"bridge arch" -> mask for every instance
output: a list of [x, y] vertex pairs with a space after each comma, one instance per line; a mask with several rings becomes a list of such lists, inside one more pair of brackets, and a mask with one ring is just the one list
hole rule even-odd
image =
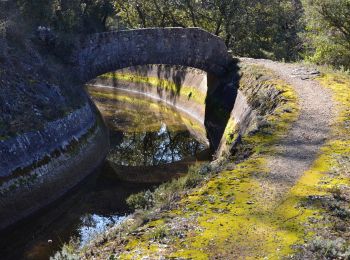
[[[78, 45], [76, 50], [73, 54], [73, 59], [80, 79], [85, 83], [105, 73], [139, 65], [157, 64], [174, 65], [197, 68], [208, 73], [208, 84], [205, 108], [205, 118], [204, 123], [211, 148], [215, 151], [219, 144], [235, 100], [237, 92], [237, 63], [228, 52], [227, 48], [222, 39], [200, 28], [147, 28], [141, 29], [109, 32], [94, 34], [82, 39]], [[219, 114], [213, 110], [222, 111]]]
[[181, 65], [200, 69], [218, 77], [222, 77], [228, 73], [232, 60], [224, 43], [220, 38], [210, 33], [198, 28], [148, 28], [144, 29], [140, 29], [110, 32], [94, 34], [81, 40], [80, 45], [74, 54], [74, 58], [82, 81], [87, 81], [107, 72], [138, 65], [155, 64]]

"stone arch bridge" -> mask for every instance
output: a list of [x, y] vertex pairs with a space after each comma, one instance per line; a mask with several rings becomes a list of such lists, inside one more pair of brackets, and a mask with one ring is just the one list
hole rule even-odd
[[[177, 65], [196, 68], [207, 72], [208, 76], [208, 82], [205, 109], [205, 118], [204, 123], [206, 128], [209, 141], [213, 150], [217, 149], [236, 97], [237, 88], [234, 84], [238, 82], [236, 62], [229, 53], [225, 44], [220, 38], [200, 28], [147, 28], [145, 29], [140, 29], [110, 32], [94, 34], [80, 40], [75, 51], [72, 58], [80, 79], [84, 82], [91, 80], [105, 73], [129, 67], [140, 65], [156, 64]], [[217, 111], [222, 111], [219, 116]]]
[[233, 61], [223, 41], [218, 37], [199, 28], [149, 28], [145, 29], [140, 29], [110, 32], [100, 33], [91, 35], [81, 40], [73, 56], [74, 62], [78, 69], [81, 79], [86, 81], [104, 73], [120, 69], [137, 65], [158, 64], [181, 65], [200, 69], [218, 77], [222, 77], [228, 73]]

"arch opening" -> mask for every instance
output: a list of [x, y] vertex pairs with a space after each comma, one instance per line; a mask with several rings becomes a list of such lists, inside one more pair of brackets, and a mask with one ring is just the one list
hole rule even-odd
[[144, 95], [146, 97], [161, 101], [175, 108], [180, 112], [196, 122], [189, 126], [189, 130], [199, 139], [209, 145], [213, 154], [218, 146], [233, 106], [236, 95], [234, 80], [231, 75], [224, 81], [209, 73], [192, 67], [177, 66], [173, 66], [161, 64], [153, 64], [142, 66], [134, 66], [111, 72], [102, 75], [87, 83], [91, 86], [102, 89], [106, 87], [115, 91], [121, 90]]

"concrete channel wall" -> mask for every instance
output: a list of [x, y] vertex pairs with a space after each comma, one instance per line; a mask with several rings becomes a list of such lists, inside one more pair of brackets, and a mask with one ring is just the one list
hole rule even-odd
[[72, 112], [60, 119], [47, 123], [42, 130], [28, 132], [0, 142], [0, 230], [5, 228], [23, 218], [28, 216], [57, 199], [83, 179], [100, 165], [106, 156], [109, 146], [108, 133], [98, 113], [89, 101], [82, 107]]
[[162, 65], [148, 65], [146, 66], [136, 66], [119, 70], [114, 73], [110, 73], [105, 76], [99, 77], [88, 83], [96, 87], [100, 87], [120, 89], [142, 94], [157, 100], [161, 100], [170, 105], [187, 114], [199, 122], [204, 126], [205, 116], [205, 101], [207, 93], [207, 88], [208, 84], [207, 77], [207, 73], [198, 69], [179, 66], [178, 67]]
[[71, 140], [75, 139], [77, 140], [91, 128], [95, 122], [95, 116], [89, 104], [85, 104], [83, 107], [70, 113], [64, 117], [46, 124], [43, 129], [24, 133], [6, 140], [0, 141], [0, 178], [11, 177], [11, 174], [17, 169], [24, 168], [41, 159], [45, 155], [49, 155], [56, 149], [63, 148], [70, 143]]

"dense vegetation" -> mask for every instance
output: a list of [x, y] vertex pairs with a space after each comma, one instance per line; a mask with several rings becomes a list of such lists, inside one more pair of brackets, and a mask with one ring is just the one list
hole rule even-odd
[[[115, 29], [129, 29], [129, 28], [178, 26], [183, 27], [201, 27], [223, 38], [230, 49], [236, 55], [291, 61], [305, 59], [322, 64], [329, 64], [339, 68], [350, 69], [350, 0], [186, 0], [75, 0], [17, 0], [16, 5], [9, 1], [3, 1], [0, 5], [0, 31], [2, 35], [6, 29], [6, 19], [13, 17], [15, 13], [25, 20], [25, 25], [34, 28], [38, 26], [47, 26], [53, 29], [66, 40], [72, 38], [68, 35], [79, 33], [89, 33]], [[9, 12], [9, 5], [16, 6]]]

